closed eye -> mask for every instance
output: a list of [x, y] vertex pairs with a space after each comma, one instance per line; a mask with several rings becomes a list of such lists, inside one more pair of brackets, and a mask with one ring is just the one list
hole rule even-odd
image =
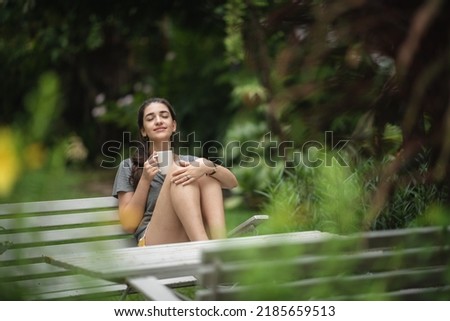
[[[158, 114], [163, 118], [166, 119], [170, 117], [170, 113], [166, 111], [162, 111]], [[146, 115], [146, 121], [151, 121], [155, 119], [155, 114], [153, 113], [149, 113], [151, 114]]]

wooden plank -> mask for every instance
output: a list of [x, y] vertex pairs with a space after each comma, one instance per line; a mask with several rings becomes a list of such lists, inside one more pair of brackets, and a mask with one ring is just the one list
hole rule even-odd
[[[415, 301], [443, 300], [448, 301], [450, 298], [450, 286], [445, 286], [440, 288], [425, 288], [405, 289], [397, 291], [382, 293], [362, 293], [349, 296], [350, 295], [341, 295], [329, 297], [325, 299], [311, 298], [301, 299], [301, 301], [356, 301], [362, 301], [366, 300], [373, 301], [391, 301], [393, 300], [408, 301], [414, 300]], [[246, 287], [237, 286], [227, 286], [218, 287], [218, 291], [214, 292], [209, 289], [199, 289], [196, 293], [196, 300], [207, 301], [232, 301], [242, 297], [242, 300], [250, 300], [254, 294], [255, 289], [250, 289]], [[284, 301], [299, 301], [298, 297], [304, 297], [297, 292], [292, 292], [291, 296]], [[250, 293], [249, 297], [245, 298], [244, 293]]]
[[366, 248], [388, 248], [402, 246], [402, 248], [442, 244], [450, 244], [450, 226], [432, 226], [428, 227], [410, 228], [392, 230], [374, 231], [356, 234], [355, 237], [358, 237], [362, 239], [366, 242]]
[[171, 291], [168, 287], [163, 284], [161, 284], [159, 280], [155, 277], [151, 276], [146, 276], [144, 277], [137, 277], [129, 278], [127, 281], [131, 286], [139, 292], [145, 295], [145, 297], [151, 300], [172, 301], [180, 301], [180, 298]]
[[[89, 288], [97, 288], [104, 287], [109, 290], [111, 289], [105, 285], [116, 285], [116, 283], [110, 282], [100, 279], [95, 279], [80, 275], [69, 275], [66, 269], [61, 268], [44, 263], [39, 263], [20, 266], [13, 266], [13, 271], [9, 270], [4, 267], [0, 267], [0, 282], [25, 289], [29, 296], [32, 295], [34, 296], [43, 294], [46, 298], [48, 293], [59, 292], [64, 293], [68, 291], [74, 292], [80, 289]], [[159, 284], [172, 288], [184, 287], [196, 284], [197, 280], [193, 277], [179, 277], [159, 280]], [[112, 287], [113, 291], [117, 291], [117, 287]], [[59, 297], [57, 294], [52, 296]], [[88, 292], [84, 292], [86, 295]]]
[[48, 263], [33, 263], [29, 264], [6, 266], [0, 266], [0, 282], [6, 282], [18, 280], [23, 280], [35, 278], [40, 277], [44, 277], [50, 275], [65, 274], [69, 273], [65, 269], [47, 264]]
[[430, 268], [393, 270], [377, 273], [360, 274], [345, 276], [332, 276], [325, 278], [317, 279], [310, 279], [292, 282], [289, 287], [303, 293], [313, 293], [322, 286], [320, 293], [321, 296], [316, 295], [314, 299], [322, 299], [336, 296], [336, 292], [341, 294], [345, 293], [349, 296], [370, 293], [370, 289], [374, 289], [378, 288], [383, 291], [382, 293], [398, 291], [408, 289], [435, 287], [446, 286], [446, 268], [442, 266]]
[[83, 198], [79, 199], [57, 200], [33, 202], [0, 204], [0, 214], [28, 213], [49, 212], [80, 210], [86, 209], [91, 210], [95, 208], [99, 208], [118, 207], [118, 200], [112, 196], [110, 197]]
[[[245, 261], [247, 260], [229, 262], [221, 260], [219, 255], [216, 260], [204, 265], [199, 276], [202, 284], [206, 286], [213, 285], [220, 275], [220, 282], [232, 282], [237, 280], [237, 276], [251, 276], [251, 282], [283, 282], [314, 277], [325, 277], [349, 273], [356, 274], [363, 274], [387, 271], [395, 269], [418, 268], [433, 266], [441, 266], [447, 264], [446, 260], [450, 255], [450, 248], [437, 248], [409, 249], [403, 251], [391, 251], [361, 252], [350, 254], [335, 254], [331, 256], [319, 254], [312, 256], [296, 256], [289, 258], [285, 257], [275, 258], [261, 255], [260, 260]], [[272, 270], [281, 271], [277, 274], [264, 272]]]
[[335, 252], [344, 253], [349, 253], [364, 250], [381, 250], [394, 246], [398, 247], [401, 245], [408, 248], [419, 247], [424, 247], [428, 244], [450, 244], [450, 227], [445, 228], [437, 227], [429, 227], [416, 229], [383, 231], [352, 234], [354, 235], [343, 236], [329, 235], [333, 238], [333, 242], [329, 242], [329, 239], [324, 237], [317, 237], [294, 239], [288, 243], [283, 240], [275, 240], [269, 244], [262, 243], [239, 246], [232, 246], [215, 249], [205, 249], [202, 259], [205, 263], [216, 259], [215, 251], [220, 252], [220, 256], [228, 261], [240, 260], [244, 257], [248, 260], [257, 259], [262, 252], [266, 256], [273, 256], [277, 257], [281, 254], [302, 256], [309, 255], [314, 255], [317, 253], [331, 253]]
[[357, 300], [364, 299], [373, 300], [402, 299], [405, 293], [419, 293], [414, 291], [419, 289], [429, 293], [433, 289], [436, 294], [435, 298], [448, 299], [450, 297], [439, 295], [448, 285], [447, 274], [444, 266], [431, 269], [391, 271], [365, 275], [335, 276], [315, 278], [283, 283], [263, 284], [242, 284], [238, 282], [230, 286], [223, 286], [219, 284], [226, 284], [220, 276], [215, 284], [207, 287], [201, 286], [196, 295], [196, 300], [301, 300]]
[[[426, 288], [408, 289], [385, 293], [384, 296], [385, 300], [416, 301], [436, 301], [440, 300], [449, 301], [450, 299], [450, 286], [446, 286], [442, 287]], [[370, 295], [366, 293], [354, 297], [354, 300], [373, 300]], [[341, 299], [338, 296], [336, 299], [337, 300]]]
[[126, 249], [125, 251], [117, 250], [105, 252], [97, 252], [95, 256], [89, 254], [83, 255], [74, 254], [69, 257], [64, 255], [57, 259], [50, 257], [46, 257], [47, 262], [53, 264], [91, 276], [122, 282], [128, 277], [144, 275], [153, 275], [159, 278], [168, 278], [182, 276], [193, 276], [200, 261], [200, 253], [198, 248], [187, 249], [182, 246], [178, 247], [167, 247], [155, 249], [156, 245], [151, 247]]
[[65, 229], [34, 231], [28, 232], [28, 231], [10, 234], [0, 234], [0, 242], [9, 242], [13, 243], [14, 247], [22, 246], [24, 244], [52, 243], [59, 242], [76, 242], [82, 239], [92, 239], [106, 237], [122, 236], [125, 234], [120, 225], [106, 225], [102, 226], [92, 226], [72, 228]]
[[28, 294], [26, 298], [29, 300], [92, 300], [111, 297], [121, 295], [126, 289], [126, 285], [122, 284], [112, 284], [106, 285], [86, 288], [68, 289], [61, 291], [54, 292], [56, 291], [41, 293], [43, 292], [37, 292], [33, 294]]
[[68, 295], [76, 295], [94, 293], [101, 291], [116, 291], [119, 289], [125, 289], [124, 284], [118, 287], [116, 283], [112, 283], [104, 280], [91, 278], [81, 275], [67, 275], [67, 271], [63, 271], [66, 273], [48, 275], [48, 276], [19, 280], [9, 281], [1, 280], [3, 287], [10, 286], [20, 290], [28, 299], [59, 298]]
[[76, 243], [72, 243], [52, 245], [45, 245], [27, 248], [9, 249], [0, 256], [0, 260], [3, 264], [8, 265], [12, 262], [35, 259], [43, 260], [43, 256], [52, 256], [69, 254], [73, 253], [98, 252], [96, 251], [112, 250], [126, 248], [137, 247], [134, 238], [119, 238], [117, 239], [92, 241]]
[[171, 288], [175, 288], [191, 286], [197, 284], [197, 278], [196, 278], [192, 276], [185, 276], [183, 277], [177, 277], [171, 278], [159, 279], [160, 283], [167, 286]]
[[0, 225], [5, 230], [0, 230], [0, 234], [5, 234], [17, 229], [40, 228], [47, 228], [68, 225], [74, 225], [98, 223], [109, 223], [113, 222], [119, 226], [118, 214], [116, 209], [112, 210], [104, 211], [95, 211], [71, 213], [47, 214], [49, 213], [36, 213], [32, 216], [17, 215], [15, 218], [0, 219]]
[[158, 245], [141, 248], [121, 249], [109, 251], [96, 252], [95, 255], [83, 254], [62, 255], [56, 256], [46, 255], [46, 262], [92, 276], [122, 282], [128, 277], [147, 275], [152, 275], [159, 278], [167, 278], [183, 276], [195, 276], [197, 269], [200, 264], [202, 250], [209, 248], [226, 246], [231, 244], [236, 245], [267, 243], [282, 239], [288, 242], [293, 239], [300, 238], [329, 237], [328, 233], [312, 232], [289, 233], [274, 235], [265, 235], [226, 239]]
[[260, 214], [261, 215], [255, 215], [246, 220], [242, 223], [237, 226], [227, 234], [231, 237], [236, 235], [240, 235], [246, 233], [254, 231], [257, 227], [258, 226], [269, 219], [269, 216]]
[[78, 275], [74, 274], [72, 275], [65, 275], [53, 277], [41, 278], [19, 281], [12, 283], [24, 289], [28, 289], [30, 293], [40, 293], [55, 292], [64, 291], [68, 289], [76, 289], [94, 287], [117, 284], [100, 279], [92, 278], [82, 275]]

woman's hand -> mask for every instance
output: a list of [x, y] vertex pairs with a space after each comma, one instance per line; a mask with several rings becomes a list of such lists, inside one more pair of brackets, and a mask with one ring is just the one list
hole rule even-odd
[[157, 174], [159, 170], [159, 168], [157, 160], [157, 155], [158, 154], [154, 153], [144, 162], [143, 174], [142, 172], [142, 178], [143, 178], [151, 182], [153, 179]]
[[172, 176], [171, 182], [176, 184], [186, 185], [193, 182], [201, 177], [205, 175], [204, 163], [196, 161], [192, 164], [186, 161], [180, 160], [179, 163], [179, 169], [173, 171]]

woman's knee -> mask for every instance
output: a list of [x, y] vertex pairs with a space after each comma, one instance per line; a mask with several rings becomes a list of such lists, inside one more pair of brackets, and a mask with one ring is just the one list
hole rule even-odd
[[215, 189], [221, 191], [221, 189], [222, 189], [220, 184], [216, 179], [206, 176], [204, 176], [197, 180], [200, 189]]
[[186, 185], [172, 183], [170, 191], [172, 196], [176, 195], [179, 197], [191, 197], [194, 193], [194, 195], [199, 193], [200, 187], [199, 182], [198, 184], [197, 180]]

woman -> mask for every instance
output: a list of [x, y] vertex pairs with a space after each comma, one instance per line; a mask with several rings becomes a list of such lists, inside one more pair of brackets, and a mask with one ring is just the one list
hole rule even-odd
[[138, 114], [138, 122], [140, 137], [143, 143], [133, 157], [122, 161], [116, 175], [112, 194], [119, 199], [119, 218], [124, 230], [134, 234], [139, 246], [168, 243], [224, 238], [226, 233], [222, 192], [222, 188], [229, 189], [237, 187], [237, 180], [231, 171], [224, 167], [216, 165], [209, 160], [188, 155], [174, 155], [174, 161], [167, 174], [163, 175], [160, 171], [158, 165], [157, 152], [171, 150], [171, 136], [176, 130], [177, 126], [175, 113], [170, 103], [162, 98], [155, 98], [145, 101], [140, 108]]

